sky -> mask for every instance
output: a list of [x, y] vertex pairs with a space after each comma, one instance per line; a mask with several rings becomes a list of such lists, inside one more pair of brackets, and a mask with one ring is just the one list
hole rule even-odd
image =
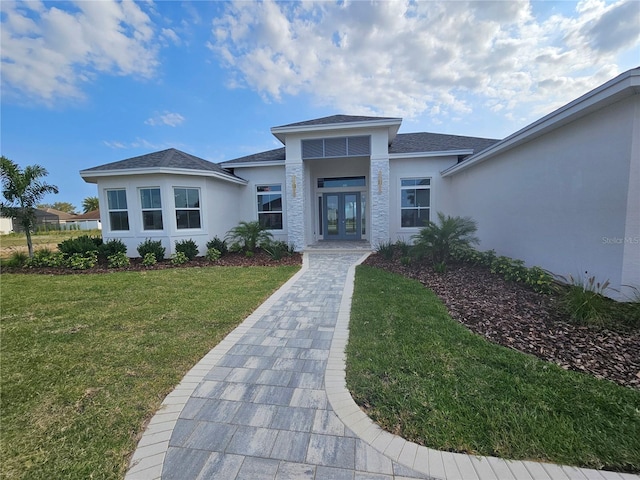
[[97, 186], [83, 182], [79, 170], [172, 147], [217, 163], [282, 146], [270, 132], [271, 127], [337, 114], [403, 117], [401, 132], [430, 132], [493, 138], [503, 138], [623, 72], [640, 66], [640, 0], [522, 1], [389, 1], [217, 2], [143, 1], [18, 2], [2, 0], [0, 4], [1, 95], [0, 100], [0, 153], [22, 166], [40, 164], [48, 170], [47, 182], [60, 188], [59, 195], [48, 195], [42, 202], [70, 202], [80, 210], [84, 198], [97, 195]]

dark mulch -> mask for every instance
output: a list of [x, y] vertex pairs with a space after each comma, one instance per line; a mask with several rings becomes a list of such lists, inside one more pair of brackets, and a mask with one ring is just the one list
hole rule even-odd
[[610, 380], [624, 386], [640, 389], [640, 331], [636, 329], [623, 329], [619, 331], [593, 326], [581, 326], [573, 323], [558, 309], [558, 296], [539, 294], [521, 284], [506, 281], [485, 268], [468, 265], [451, 265], [444, 274], [435, 273], [428, 265], [403, 266], [399, 262], [385, 260], [380, 254], [373, 254], [366, 260], [365, 264], [385, 269], [417, 280], [436, 293], [447, 307], [451, 316], [471, 330], [493, 342], [555, 363], [566, 369], [589, 373], [598, 378]]
[[68, 268], [37, 268], [23, 267], [19, 268], [5, 267], [1, 268], [3, 273], [27, 273], [56, 275], [75, 274], [83, 274], [110, 273], [122, 271], [138, 271], [159, 270], [173, 268], [207, 267], [224, 266], [244, 267], [257, 266], [268, 266], [301, 265], [302, 261], [302, 257], [300, 253], [295, 253], [289, 256], [284, 256], [278, 260], [273, 260], [269, 255], [262, 251], [257, 251], [252, 257], [248, 257], [243, 253], [228, 253], [215, 262], [210, 261], [203, 257], [197, 257], [193, 260], [181, 265], [173, 265], [170, 260], [166, 259], [152, 266], [143, 266], [141, 258], [132, 258], [129, 266], [120, 268], [108, 268], [106, 263], [101, 262], [94, 268], [83, 270], [75, 270]]

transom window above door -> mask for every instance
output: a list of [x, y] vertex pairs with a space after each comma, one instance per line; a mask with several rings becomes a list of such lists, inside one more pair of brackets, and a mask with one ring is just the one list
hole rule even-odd
[[317, 178], [317, 188], [336, 188], [345, 187], [366, 186], [366, 181], [364, 176], [358, 176], [356, 177], [343, 177], [321, 178]]

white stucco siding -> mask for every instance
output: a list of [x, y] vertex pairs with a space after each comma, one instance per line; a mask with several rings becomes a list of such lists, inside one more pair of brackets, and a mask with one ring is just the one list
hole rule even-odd
[[[470, 216], [477, 221], [482, 249], [495, 249], [498, 254], [525, 260], [530, 265], [539, 265], [559, 275], [595, 276], [598, 281], [611, 280], [613, 288], [620, 289], [626, 245], [609, 239], [623, 239], [633, 233], [626, 230], [628, 209], [630, 162], [639, 162], [637, 155], [633, 158], [630, 139], [638, 134], [632, 132], [638, 99], [637, 95], [590, 114], [527, 143], [496, 156], [447, 178], [446, 201], [453, 215]], [[637, 272], [635, 278], [626, 278], [640, 284]], [[640, 244], [629, 248], [637, 253]]]
[[440, 172], [457, 163], [457, 157], [452, 156], [444, 157], [412, 158], [395, 158], [390, 161], [390, 195], [389, 199], [390, 209], [389, 222], [390, 240], [394, 242], [400, 240], [410, 243], [411, 237], [419, 232], [419, 228], [401, 228], [401, 179], [430, 178], [430, 220], [435, 221], [437, 217], [436, 212], [442, 212], [449, 215], [450, 207], [446, 198], [448, 183], [447, 179], [441, 177]]
[[[138, 256], [137, 248], [145, 239], [160, 240], [165, 248], [167, 257], [175, 252], [175, 242], [192, 238], [197, 244], [201, 255], [205, 254], [207, 241], [216, 236], [223, 238], [230, 224], [235, 224], [233, 210], [228, 208], [228, 204], [233, 204], [239, 196], [242, 186], [214, 179], [183, 175], [161, 175], [137, 175], [113, 177], [103, 177], [98, 180], [98, 190], [104, 241], [116, 238], [122, 240], [127, 247], [127, 254], [132, 257]], [[201, 229], [177, 229], [174, 193], [174, 187], [198, 188], [200, 197], [200, 207]], [[160, 188], [163, 225], [163, 230], [143, 230], [140, 192], [141, 188]], [[107, 197], [107, 191], [113, 189], [126, 189], [129, 230], [113, 231], [110, 224]]]
[[239, 186], [239, 194], [236, 198], [236, 202], [226, 202], [224, 211], [226, 216], [230, 221], [226, 231], [236, 226], [239, 221], [254, 221], [258, 220], [257, 192], [257, 185], [272, 185], [279, 184], [282, 188], [283, 218], [283, 229], [271, 231], [275, 240], [280, 240], [287, 241], [287, 230], [286, 201], [287, 186], [285, 180], [285, 170], [284, 166], [269, 166], [267, 167], [257, 167], [239, 168], [235, 170], [236, 175], [248, 181], [247, 186]]

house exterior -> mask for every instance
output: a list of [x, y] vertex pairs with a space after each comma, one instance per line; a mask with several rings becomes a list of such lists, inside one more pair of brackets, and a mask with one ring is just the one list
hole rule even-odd
[[562, 275], [594, 275], [599, 279], [609, 279], [622, 296], [626, 285], [640, 286], [640, 68], [621, 75], [503, 140], [428, 133], [399, 133], [402, 118], [337, 115], [274, 127], [270, 130], [284, 147], [215, 164], [173, 148], [80, 171], [82, 178], [98, 186], [104, 239], [119, 238], [126, 244], [130, 255], [137, 255], [136, 247], [147, 238], [159, 239], [171, 253], [177, 240], [194, 239], [203, 253], [207, 241], [215, 236], [222, 237], [240, 221], [259, 220], [272, 234], [302, 250], [326, 241], [363, 242], [374, 248], [380, 243], [402, 239], [408, 241], [438, 210], [450, 215], [471, 216], [478, 224], [481, 249], [495, 249], [498, 254], [522, 259]]

